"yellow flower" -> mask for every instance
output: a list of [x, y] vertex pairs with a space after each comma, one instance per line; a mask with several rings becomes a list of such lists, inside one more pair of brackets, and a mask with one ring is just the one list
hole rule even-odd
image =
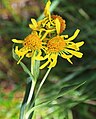
[[50, 7], [51, 3], [50, 0], [48, 0], [48, 1], [45, 7], [44, 12], [45, 18], [47, 18], [46, 21], [48, 21], [44, 23], [47, 23], [44, 25], [46, 25], [48, 29], [53, 28], [51, 27], [55, 28], [58, 35], [64, 31], [66, 26], [65, 21], [66, 20], [61, 19], [63, 18], [57, 15], [51, 15], [50, 11]]
[[13, 42], [15, 43], [19, 43], [23, 45], [23, 47], [22, 48], [18, 50], [18, 46], [16, 46], [15, 51], [15, 52], [19, 57], [20, 58], [17, 64], [21, 63], [20, 62], [24, 57], [26, 54], [26, 57], [32, 57], [35, 51], [37, 51], [38, 54], [41, 54], [38, 52], [42, 52], [40, 51], [45, 49], [44, 48], [43, 44], [41, 40], [37, 34], [38, 33], [33, 32], [35, 33], [29, 35], [23, 40], [12, 39]]
[[65, 40], [66, 37], [68, 37], [68, 35], [64, 35], [60, 36], [58, 35], [49, 40], [47, 44], [47, 48], [46, 55], [44, 57], [40, 56], [39, 56], [36, 58], [40, 60], [44, 60], [48, 59], [46, 63], [45, 63], [39, 68], [42, 69], [48, 65], [50, 65], [47, 67], [51, 68], [55, 66], [56, 65], [58, 56], [60, 56], [65, 59], [67, 59], [72, 65], [72, 61], [69, 59], [73, 57], [71, 56], [77, 56], [75, 57], [81, 58], [83, 54], [84, 53], [79, 52], [80, 49], [78, 48], [84, 44], [84, 43], [83, 41], [76, 43], [72, 42], [72, 40], [74, 40], [77, 36], [80, 31], [81, 30], [77, 29], [72, 37], [69, 38]]
[[[48, 1], [45, 7], [44, 12], [45, 17], [41, 20], [37, 22], [36, 20], [32, 18], [31, 21], [33, 23], [29, 24], [29, 26], [32, 30], [32, 34], [28, 35], [24, 40], [19, 40], [13, 39], [12, 41], [15, 43], [20, 43], [24, 46], [20, 49], [18, 49], [18, 45], [17, 47], [16, 45], [15, 52], [19, 57], [20, 58], [18, 62], [18, 63], [25, 57], [23, 56], [29, 57], [33, 57], [37, 60], [43, 61], [41, 60], [48, 60], [39, 68], [42, 69], [48, 65], [49, 68], [51, 68], [55, 66], [56, 65], [58, 56], [60, 56], [65, 59], [66, 59], [72, 64], [71, 58], [74, 56], [81, 58], [83, 54], [84, 53], [79, 52], [80, 48], [84, 43], [83, 41], [76, 43], [73, 42], [73, 41], [77, 36], [79, 34], [80, 30], [78, 28], [75, 32], [74, 35], [68, 38], [68, 35], [59, 35], [65, 30], [66, 26], [65, 20], [60, 16], [56, 15], [51, 15], [50, 11], [50, 7], [51, 3], [50, 0], [48, 0]], [[42, 52], [43, 50], [43, 54]], [[35, 53], [35, 57], [34, 55]]]
[[39, 31], [40, 33], [41, 34], [46, 35], [46, 36], [53, 33], [54, 34], [58, 34], [58, 35], [64, 31], [66, 27], [65, 20], [61, 19], [63, 18], [57, 15], [51, 15], [50, 11], [50, 7], [51, 3], [50, 0], [48, 0], [48, 1], [45, 7], [44, 12], [45, 17], [41, 20], [37, 22], [36, 20], [32, 18], [31, 20], [32, 24], [29, 24], [29, 27], [34, 31]]

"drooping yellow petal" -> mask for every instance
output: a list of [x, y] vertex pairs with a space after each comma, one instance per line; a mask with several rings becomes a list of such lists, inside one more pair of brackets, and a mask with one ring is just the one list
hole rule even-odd
[[[26, 52], [22, 47], [19, 51], [18, 49], [18, 45], [17, 47], [16, 45], [15, 52], [20, 58], [18, 62], [16, 63], [19, 64], [20, 62], [24, 57], [24, 56], [28, 51], [26, 49]], [[23, 49], [24, 51], [25, 52], [22, 52]], [[21, 50], [21, 51], [20, 51], [20, 50]]]
[[67, 41], [71, 41], [75, 39], [79, 33], [80, 31], [78, 28], [73, 35], [72, 37], [71, 35], [71, 37], [67, 39]]
[[15, 51], [16, 54], [20, 57], [24, 56], [29, 50], [25, 48], [24, 47], [19, 50], [18, 51], [18, 46], [16, 46]]
[[50, 61], [50, 65], [47, 67], [50, 68], [55, 67], [56, 63], [57, 65], [57, 60], [58, 54], [57, 53], [55, 54], [51, 54], [51, 55], [50, 59], [53, 59], [51, 60]]
[[22, 56], [17, 63], [18, 65], [24, 57], [25, 56]]
[[72, 64], [73, 64], [71, 60], [69, 59], [72, 58], [72, 55], [67, 55], [64, 53], [62, 53], [61, 56], [62, 58], [66, 59]]
[[36, 56], [35, 59], [38, 60], [43, 61], [41, 60], [45, 60], [50, 56], [48, 55], [44, 56], [45, 57], [41, 56]]
[[66, 55], [64, 52], [63, 54], [62, 52], [61, 57], [66, 59], [71, 58], [72, 58], [72, 55]]
[[68, 59], [68, 63], [69, 61], [72, 65], [73, 63], [68, 57], [67, 61]]
[[22, 54], [18, 49], [18, 46], [16, 46], [15, 51], [15, 52], [19, 57], [23, 55]]
[[56, 30], [58, 35], [60, 34], [60, 23], [58, 18], [55, 19], [56, 26]]
[[12, 39], [12, 42], [17, 43], [23, 43], [25, 41], [23, 40]]
[[39, 61], [47, 59], [48, 57], [49, 56], [45, 57], [47, 56], [43, 57], [42, 54], [41, 50], [38, 50], [38, 53], [35, 57], [36, 60], [41, 60]]
[[79, 58], [82, 58], [83, 54], [83, 53], [71, 50], [67, 49], [64, 50], [66, 51]]
[[33, 52], [29, 53], [27, 53], [26, 56], [27, 57], [29, 58], [33, 56]]
[[49, 59], [47, 62], [40, 66], [40, 69], [42, 69], [46, 67], [50, 62]]

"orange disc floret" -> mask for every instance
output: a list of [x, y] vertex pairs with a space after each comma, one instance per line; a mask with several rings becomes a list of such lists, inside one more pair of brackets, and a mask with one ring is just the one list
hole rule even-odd
[[65, 49], [63, 48], [67, 45], [66, 44], [63, 38], [59, 36], [55, 36], [57, 37], [54, 37], [48, 41], [47, 46], [49, 54], [50, 53], [55, 52], [59, 52], [63, 50]]
[[57, 17], [60, 23], [60, 33], [61, 33], [65, 30], [66, 26], [65, 21], [66, 20], [62, 19], [63, 18], [57, 15], [52, 15], [51, 18], [56, 19]]
[[35, 50], [43, 48], [42, 47], [42, 42], [39, 37], [39, 36], [35, 34], [31, 34], [29, 35], [24, 39], [23, 46], [31, 50]]

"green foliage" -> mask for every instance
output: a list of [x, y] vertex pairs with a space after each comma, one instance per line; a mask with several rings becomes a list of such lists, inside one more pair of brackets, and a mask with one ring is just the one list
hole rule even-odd
[[[80, 41], [82, 40], [86, 42], [81, 49], [84, 54], [83, 59], [78, 59], [74, 58], [71, 60], [75, 63], [72, 65], [63, 59], [60, 58], [56, 67], [52, 69], [52, 71], [49, 76], [44, 85], [36, 101], [36, 106], [31, 109], [35, 111], [34, 119], [42, 118], [45, 119], [95, 119], [96, 115], [96, 72], [96, 43], [96, 9], [95, 4], [96, 6], [96, 0], [85, 0], [81, 2], [81, 0], [52, 0], [53, 3], [51, 8], [52, 14], [57, 14], [63, 17], [66, 21], [66, 25], [67, 25], [66, 29], [62, 34], [69, 34], [70, 37], [78, 27], [81, 31], [78, 38], [75, 40]], [[1, 119], [18, 119], [18, 111], [20, 108], [20, 104], [24, 96], [22, 95], [20, 99], [15, 97], [16, 92], [20, 96], [20, 92], [23, 94], [25, 89], [25, 84], [27, 76], [25, 73], [30, 74], [30, 72], [26, 66], [22, 63], [19, 65], [22, 65], [23, 69], [26, 69], [24, 72], [16, 63], [12, 57], [11, 52], [12, 46], [11, 39], [14, 38], [23, 39], [26, 35], [30, 33], [30, 29], [28, 27], [29, 22], [31, 17], [41, 19], [42, 8], [45, 6], [42, 4], [46, 0], [38, 1], [32, 0], [33, 4], [32, 4], [30, 0], [27, 1], [33, 5], [29, 7], [26, 1], [22, 0], [22, 2], [27, 6], [20, 7], [17, 3], [21, 2], [16, 0], [15, 2], [11, 0], [10, 4], [7, 0], [2, 0], [0, 3], [0, 84], [0, 111], [1, 109], [0, 116]], [[41, 70], [39, 79], [38, 80], [38, 86], [42, 78], [46, 70]], [[29, 59], [23, 62], [30, 67]], [[18, 8], [10, 8], [13, 3], [18, 6]], [[9, 83], [10, 81], [11, 85], [16, 85], [11, 89], [8, 87]], [[32, 6], [36, 7], [33, 12]], [[5, 86], [5, 81], [7, 83]], [[9, 91], [10, 93], [6, 92]]]

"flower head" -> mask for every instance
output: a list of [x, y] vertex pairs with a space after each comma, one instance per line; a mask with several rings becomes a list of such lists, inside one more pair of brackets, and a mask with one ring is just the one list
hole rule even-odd
[[32, 57], [35, 51], [41, 52], [41, 48], [42, 50], [44, 48], [42, 44], [42, 42], [38, 35], [35, 33], [34, 33], [29, 35], [23, 40], [19, 40], [15, 39], [11, 40], [15, 43], [20, 43], [24, 46], [22, 48], [18, 50], [18, 46], [16, 46], [15, 51], [15, 52], [20, 58], [18, 62], [19, 64], [20, 62], [24, 57], [26, 54], [26, 57]]
[[64, 37], [63, 35], [59, 36], [58, 35], [49, 40], [47, 44], [47, 49], [46, 56], [44, 57], [41, 56], [41, 59], [40, 57], [37, 59], [42, 60], [48, 59], [47, 60], [47, 62], [46, 62], [39, 68], [42, 69], [48, 65], [50, 65], [47, 67], [51, 68], [55, 66], [56, 65], [58, 56], [60, 56], [65, 59], [67, 59], [72, 65], [72, 61], [69, 59], [72, 58], [74, 56], [79, 57], [77, 58], [81, 58], [83, 54], [84, 53], [79, 52], [79, 47], [83, 45], [84, 43], [83, 41], [76, 43], [72, 42], [72, 40], [76, 38], [80, 30], [78, 29], [77, 29], [72, 37], [69, 38], [65, 40], [66, 34]]
[[[59, 56], [67, 60], [72, 64], [71, 58], [74, 56], [81, 58], [83, 54], [84, 53], [79, 52], [80, 48], [84, 43], [83, 41], [75, 43], [73, 41], [77, 36], [79, 34], [80, 30], [78, 28], [75, 32], [74, 35], [68, 38], [68, 35], [61, 35], [61, 33], [65, 30], [66, 26], [66, 22], [65, 21], [61, 16], [55, 15], [51, 15], [50, 10], [51, 1], [49, 0], [48, 0], [45, 7], [44, 12], [44, 18], [38, 21], [32, 18], [31, 21], [33, 23], [29, 24], [29, 26], [32, 30], [32, 33], [29, 35], [23, 40], [19, 40], [13, 39], [12, 41], [15, 43], [21, 43], [23, 47], [20, 49], [18, 49], [18, 45], [17, 47], [16, 45], [15, 52], [19, 57], [20, 58], [18, 62], [18, 63], [25, 57], [23, 56], [29, 57], [33, 57], [35, 52], [36, 52], [35, 58], [33, 59], [42, 61], [43, 60], [47, 60], [41, 67], [40, 65], [40, 69], [42, 69], [47, 66], [50, 68], [54, 67], [57, 63], [58, 56]], [[42, 52], [43, 50], [43, 54]]]
[[32, 18], [32, 20], [31, 18], [32, 24], [29, 24], [29, 27], [34, 31], [40, 31], [41, 35], [43, 33], [44, 35], [44, 33], [48, 35], [46, 35], [47, 37], [50, 33], [54, 32], [52, 33], [58, 34], [58, 35], [64, 31], [66, 27], [65, 20], [61, 19], [63, 18], [57, 15], [51, 15], [50, 11], [50, 7], [51, 3], [50, 0], [47, 1], [49, 2], [47, 2], [45, 7], [44, 12], [45, 17], [41, 20], [37, 22], [36, 21], [36, 20]]
[[54, 37], [48, 41], [47, 46], [49, 54], [50, 53], [56, 53], [61, 51], [65, 48], [63, 47], [66, 47], [66, 43], [63, 38], [59, 36], [56, 36]]

